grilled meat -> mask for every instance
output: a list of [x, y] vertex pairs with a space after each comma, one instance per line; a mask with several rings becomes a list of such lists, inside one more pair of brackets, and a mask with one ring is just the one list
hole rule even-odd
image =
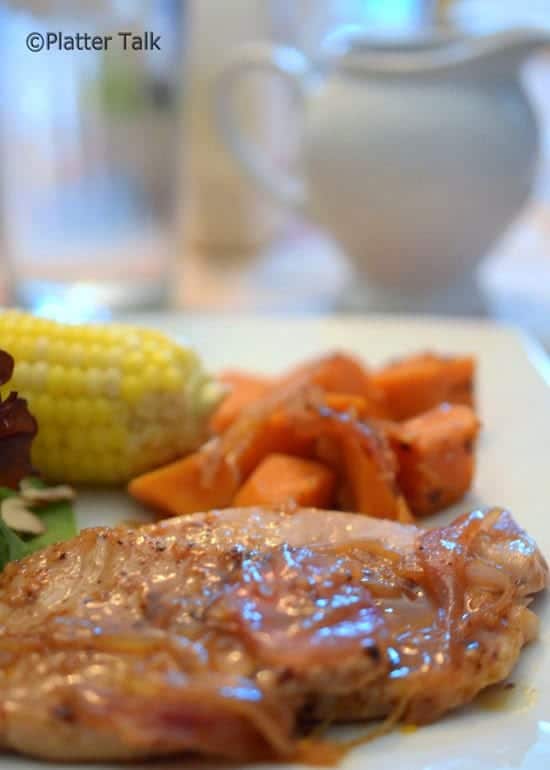
[[523, 645], [536, 635], [536, 617], [527, 606], [531, 596], [547, 585], [547, 567], [534, 543], [505, 510], [475, 511], [446, 527], [429, 531], [358, 515], [303, 509], [292, 514], [259, 509], [234, 509], [172, 519], [137, 530], [94, 529], [7, 566], [0, 578], [0, 742], [5, 748], [55, 760], [128, 759], [190, 751], [239, 760], [297, 757], [305, 726], [317, 720], [354, 720], [382, 717], [398, 710], [404, 720], [426, 723], [473, 698], [479, 690], [508, 676]]

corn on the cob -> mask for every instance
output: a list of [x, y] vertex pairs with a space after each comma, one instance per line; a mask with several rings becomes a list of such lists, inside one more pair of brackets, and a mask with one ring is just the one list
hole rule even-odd
[[40, 427], [32, 451], [33, 464], [46, 478], [55, 481], [94, 483], [114, 483], [123, 482], [146, 470], [170, 461], [195, 448], [204, 439], [208, 417], [220, 398], [222, 388], [205, 373], [198, 357], [191, 349], [178, 345], [159, 332], [120, 325], [66, 325], [28, 315], [15, 310], [0, 313], [0, 348], [9, 352], [16, 361], [12, 380], [2, 388], [2, 395], [16, 389], [26, 400]]

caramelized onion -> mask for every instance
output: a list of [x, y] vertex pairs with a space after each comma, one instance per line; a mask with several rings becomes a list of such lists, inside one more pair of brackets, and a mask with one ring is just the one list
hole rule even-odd
[[504, 572], [496, 567], [488, 564], [478, 558], [477, 560], [468, 562], [465, 568], [465, 574], [467, 581], [475, 585], [488, 590], [496, 590], [504, 592], [510, 586], [510, 579]]
[[373, 555], [377, 561], [381, 558], [389, 560], [394, 564], [401, 560], [401, 555], [394, 550], [385, 546], [380, 540], [354, 539], [325, 547], [328, 552], [337, 556], [353, 555], [353, 551], [356, 550], [362, 553], [367, 552]]

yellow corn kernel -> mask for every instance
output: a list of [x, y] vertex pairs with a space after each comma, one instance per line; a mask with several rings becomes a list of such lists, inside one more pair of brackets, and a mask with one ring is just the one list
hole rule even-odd
[[2, 388], [3, 396], [13, 388], [26, 398], [39, 423], [39, 432], [33, 446], [33, 463], [46, 478], [57, 481], [93, 483], [122, 483], [142, 472], [171, 461], [196, 448], [206, 436], [208, 418], [221, 397], [223, 391], [204, 371], [197, 355], [189, 348], [180, 346], [160, 332], [116, 324], [68, 326], [11, 310], [0, 312], [0, 347], [12, 355], [16, 363], [12, 381]]

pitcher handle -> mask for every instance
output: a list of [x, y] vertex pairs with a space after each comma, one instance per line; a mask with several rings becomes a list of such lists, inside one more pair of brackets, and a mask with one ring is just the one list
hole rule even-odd
[[307, 202], [307, 191], [304, 179], [277, 170], [266, 160], [260, 148], [244, 137], [235, 120], [234, 99], [235, 88], [243, 77], [254, 71], [280, 76], [297, 98], [300, 109], [303, 115], [307, 95], [306, 78], [310, 68], [307, 58], [296, 49], [261, 42], [243, 45], [226, 64], [216, 78], [214, 85], [214, 107], [217, 126], [223, 140], [242, 168], [255, 184], [285, 206], [295, 209], [303, 209]]

